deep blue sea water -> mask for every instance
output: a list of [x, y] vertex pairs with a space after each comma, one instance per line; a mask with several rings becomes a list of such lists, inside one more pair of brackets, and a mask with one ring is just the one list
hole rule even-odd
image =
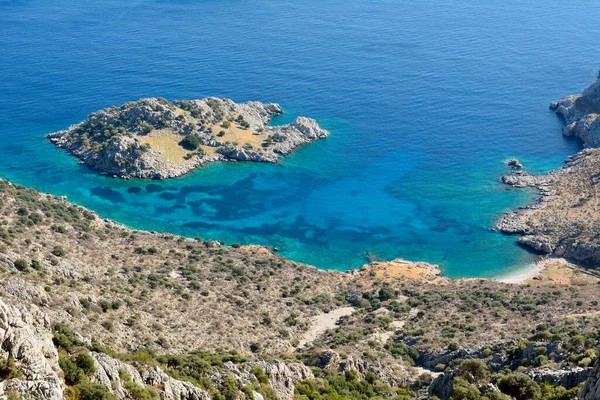
[[[236, 242], [273, 245], [289, 258], [329, 269], [346, 269], [364, 264], [366, 252], [388, 260], [397, 257], [439, 263], [448, 276], [493, 276], [529, 264], [533, 256], [513, 244], [516, 240], [488, 230], [503, 211], [526, 204], [532, 194], [525, 191], [508, 191], [496, 181], [507, 169], [503, 162], [508, 156], [518, 157], [530, 171], [541, 172], [560, 166], [564, 159], [578, 149], [578, 144], [560, 137], [561, 122], [548, 108], [548, 102], [579, 91], [594, 79], [600, 65], [598, 49], [600, 2], [591, 0], [573, 2], [526, 0], [425, 0], [421, 1], [311, 0], [246, 0], [94, 1], [0, 0], [0, 177], [67, 198], [130, 227]], [[278, 165], [240, 163], [212, 165], [183, 178], [161, 182], [125, 181], [99, 176], [44, 140], [44, 135], [82, 120], [91, 111], [148, 96], [182, 99], [221, 96], [238, 101], [255, 100], [279, 102], [288, 113], [276, 123], [287, 122], [297, 115], [313, 116], [332, 133], [328, 139], [305, 147]], [[134, 187], [143, 189], [138, 195], [127, 190]]]

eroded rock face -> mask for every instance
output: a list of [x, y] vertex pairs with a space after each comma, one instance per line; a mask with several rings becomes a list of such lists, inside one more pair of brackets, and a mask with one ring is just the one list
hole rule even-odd
[[302, 364], [296, 363], [287, 363], [275, 360], [276, 361], [266, 361], [250, 362], [239, 365], [234, 364], [231, 362], [226, 362], [222, 371], [214, 369], [211, 372], [211, 381], [218, 383], [222, 383], [227, 376], [231, 376], [242, 386], [249, 384], [255, 379], [251, 371], [253, 367], [258, 367], [262, 369], [268, 378], [269, 384], [273, 389], [280, 400], [292, 400], [294, 397], [294, 389], [296, 384], [305, 380], [314, 380], [315, 378], [310, 368]]
[[571, 368], [557, 370], [545, 369], [534, 369], [527, 372], [527, 373], [536, 383], [547, 383], [553, 386], [561, 386], [570, 389], [577, 386], [583, 382], [585, 382], [592, 370], [592, 368], [571, 367]]
[[141, 387], [148, 385], [160, 394], [161, 398], [169, 400], [210, 400], [209, 394], [205, 391], [188, 382], [180, 381], [169, 376], [159, 367], [141, 367], [139, 371], [131, 365], [122, 362], [102, 353], [91, 352], [90, 354], [94, 361], [96, 369], [95, 374], [90, 378], [93, 382], [104, 385], [114, 395], [119, 399], [125, 399], [130, 398], [127, 389], [126, 383], [123, 379], [124, 371], [132, 382]]
[[63, 396], [62, 382], [58, 374], [58, 353], [52, 341], [52, 336], [49, 322], [46, 317], [34, 308], [30, 312], [11, 306], [0, 300], [0, 340], [2, 344], [0, 355], [3, 359], [12, 358], [16, 366], [22, 373], [23, 377], [7, 380], [0, 383], [0, 396], [12, 393], [33, 400], [61, 400]]
[[537, 252], [544, 254], [550, 254], [553, 252], [555, 244], [551, 242], [551, 239], [543, 235], [527, 235], [519, 238], [518, 243]]
[[158, 367], [145, 369], [141, 373], [141, 378], [146, 384], [163, 388], [162, 393], [163, 398], [171, 400], [211, 400], [210, 395], [205, 391], [195, 386], [191, 383], [177, 380], [172, 378], [165, 373]]
[[566, 124], [562, 131], [564, 136], [573, 136], [579, 139], [583, 142], [584, 147], [600, 147], [600, 74], [599, 79], [583, 91], [581, 95], [568, 96], [556, 102], [551, 103], [550, 107], [556, 110], [556, 113], [562, 116], [565, 120]]
[[579, 393], [579, 400], [595, 400], [600, 399], [600, 356], [596, 361], [593, 370], [589, 373], [589, 377]]
[[[48, 135], [49, 140], [57, 146], [65, 149], [91, 168], [105, 174], [123, 178], [138, 178], [165, 179], [182, 175], [209, 162], [230, 161], [278, 162], [279, 156], [289, 154], [297, 147], [328, 136], [328, 132], [320, 128], [315, 120], [299, 116], [293, 123], [279, 126], [269, 126], [272, 117], [283, 113], [280, 106], [273, 103], [249, 102], [237, 104], [228, 99], [210, 98], [169, 102], [159, 98], [148, 98], [127, 103], [120, 107], [112, 107], [90, 114], [85, 120], [66, 129]], [[179, 148], [177, 143], [187, 136], [194, 136], [201, 145], [194, 150]], [[147, 138], [154, 135], [171, 137], [170, 141], [152, 141]]]

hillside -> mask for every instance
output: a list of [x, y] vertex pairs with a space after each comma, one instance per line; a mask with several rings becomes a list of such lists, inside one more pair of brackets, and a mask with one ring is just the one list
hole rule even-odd
[[[598, 281], [580, 272], [557, 267], [556, 274], [519, 286], [484, 280], [447, 280], [431, 265], [401, 261], [375, 263], [352, 273], [327, 272], [283, 259], [260, 247], [242, 246], [130, 230], [60, 199], [2, 181], [0, 185], [1, 222], [0, 291], [2, 315], [4, 395], [30, 394], [32, 399], [81, 398], [151, 398], [159, 395], [166, 399], [309, 398], [360, 398], [391, 397], [410, 400], [431, 392], [442, 398], [465, 389], [477, 394], [490, 389], [502, 399], [501, 390], [510, 395], [512, 380], [524, 381], [541, 399], [573, 387], [574, 392], [587, 377], [595, 358], [600, 315]], [[474, 380], [469, 377], [469, 368], [476, 368], [483, 375]]]

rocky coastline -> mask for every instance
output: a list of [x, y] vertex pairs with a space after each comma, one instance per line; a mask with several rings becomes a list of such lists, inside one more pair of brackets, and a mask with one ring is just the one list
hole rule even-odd
[[314, 119], [299, 117], [289, 124], [278, 126], [269, 126], [272, 117], [284, 113], [278, 104], [257, 102], [235, 103], [231, 100], [211, 97], [198, 100], [185, 100], [169, 102], [161, 98], [147, 98], [94, 112], [81, 122], [47, 136], [51, 142], [78, 158], [92, 169], [104, 174], [121, 178], [164, 179], [180, 176], [210, 162], [229, 161], [277, 162], [281, 156], [290, 154], [293, 150], [303, 145], [328, 136], [329, 132], [320, 128]]
[[600, 239], [596, 233], [600, 227], [600, 219], [598, 197], [596, 193], [600, 169], [600, 78], [579, 95], [569, 96], [550, 104], [551, 109], [564, 119], [565, 125], [562, 131], [564, 136], [576, 138], [582, 142], [584, 149], [567, 159], [564, 167], [542, 175], [534, 175], [519, 168], [500, 178], [502, 183], [515, 188], [530, 188], [536, 191], [536, 200], [531, 204], [503, 215], [496, 223], [496, 228], [505, 234], [520, 235], [517, 243], [537, 253], [564, 258], [581, 266], [595, 268], [600, 267]]

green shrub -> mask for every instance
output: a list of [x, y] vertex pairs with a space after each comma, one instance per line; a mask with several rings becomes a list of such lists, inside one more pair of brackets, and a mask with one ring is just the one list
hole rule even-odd
[[394, 289], [390, 286], [386, 285], [380, 289], [378, 294], [379, 300], [384, 301], [390, 300], [396, 296], [396, 293]]
[[38, 259], [33, 259], [31, 263], [31, 267], [36, 270], [38, 270], [38, 271], [43, 269], [43, 266], [42, 262]]
[[24, 259], [18, 259], [14, 261], [14, 267], [18, 270], [23, 272], [27, 272], [29, 269], [28, 267], [29, 263]]
[[481, 400], [481, 394], [479, 390], [475, 387], [470, 385], [466, 380], [461, 377], [455, 377], [453, 381], [451, 395], [450, 400]]
[[459, 369], [461, 372], [464, 379], [470, 383], [477, 383], [485, 381], [488, 379], [489, 375], [486, 364], [482, 360], [478, 359], [469, 359], [461, 362]]
[[115, 396], [112, 395], [105, 386], [100, 384], [92, 383], [87, 380], [76, 385], [76, 389], [78, 390], [79, 394], [79, 400], [116, 400]]
[[96, 370], [95, 366], [94, 361], [90, 355], [86, 352], [80, 352], [75, 358], [75, 363], [87, 376], [91, 376]]
[[12, 357], [9, 357], [5, 360], [0, 361], [0, 380], [2, 381], [15, 378], [19, 379], [22, 378], [22, 374], [16, 365]]
[[200, 145], [201, 144], [199, 138], [194, 135], [187, 135], [184, 139], [179, 142], [180, 146], [187, 150], [192, 151], [196, 150]]
[[68, 385], [76, 385], [86, 380], [86, 376], [83, 370], [77, 366], [75, 362], [70, 359], [61, 357], [59, 360], [59, 365], [63, 372], [64, 373], [65, 381]]
[[541, 393], [540, 388], [532, 379], [525, 375], [521, 374], [512, 374], [502, 377], [498, 382], [498, 386], [501, 392], [513, 397], [517, 400], [536, 400], [541, 398]]
[[63, 257], [66, 253], [65, 249], [62, 246], [58, 245], [59, 246], [55, 246], [51, 252], [54, 256], [59, 257]]

